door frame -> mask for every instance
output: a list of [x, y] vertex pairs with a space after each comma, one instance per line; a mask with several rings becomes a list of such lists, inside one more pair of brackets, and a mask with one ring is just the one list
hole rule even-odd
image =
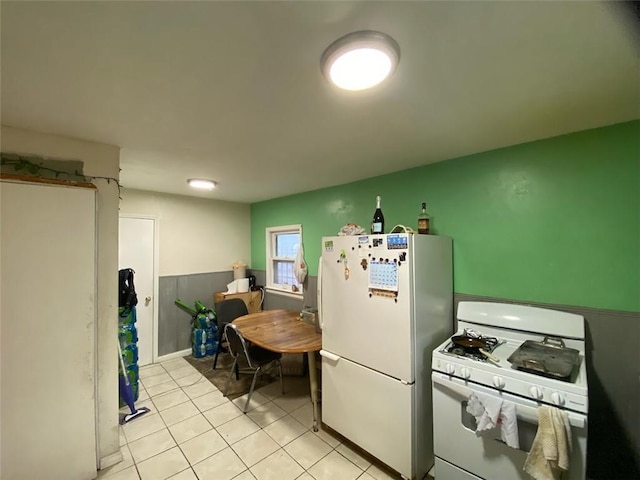
[[158, 313], [159, 303], [158, 299], [159, 285], [159, 277], [158, 273], [159, 263], [159, 258], [158, 254], [159, 250], [159, 217], [155, 215], [151, 215], [128, 213], [119, 213], [119, 218], [128, 218], [152, 220], [154, 225], [153, 230], [153, 270], [153, 294], [152, 299], [153, 309], [152, 330], [153, 328], [152, 351], [152, 364], [155, 363], [158, 357]]

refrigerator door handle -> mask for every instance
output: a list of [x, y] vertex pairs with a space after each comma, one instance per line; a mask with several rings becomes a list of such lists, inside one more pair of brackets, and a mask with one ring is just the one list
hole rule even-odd
[[318, 315], [317, 321], [321, 331], [323, 326], [322, 307], [322, 255], [319, 260], [317, 282], [317, 317]]
[[341, 357], [337, 355], [332, 353], [325, 350], [320, 350], [320, 352], [319, 352], [322, 357], [326, 358], [331, 361], [337, 362]]

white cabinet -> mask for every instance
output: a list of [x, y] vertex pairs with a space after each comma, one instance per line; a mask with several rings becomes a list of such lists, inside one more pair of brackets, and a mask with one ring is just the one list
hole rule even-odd
[[95, 349], [96, 291], [96, 244], [95, 189], [2, 181], [0, 185], [1, 209], [1, 388], [1, 458], [0, 477], [8, 479], [33, 479], [88, 480], [96, 477]]

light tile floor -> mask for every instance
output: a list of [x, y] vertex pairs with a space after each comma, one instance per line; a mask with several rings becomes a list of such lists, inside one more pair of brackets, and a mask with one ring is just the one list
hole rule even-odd
[[[285, 396], [281, 395], [280, 382], [274, 382], [254, 392], [247, 414], [242, 413], [246, 396], [231, 401], [184, 359], [180, 358], [140, 368], [139, 397], [135, 407], [148, 406], [152, 411], [120, 427], [120, 442], [123, 461], [99, 472], [98, 478], [108, 480], [279, 480], [386, 480], [394, 478], [324, 431], [312, 432], [312, 407], [309, 395], [308, 379], [304, 377], [285, 377]], [[120, 412], [129, 413], [126, 406]]]

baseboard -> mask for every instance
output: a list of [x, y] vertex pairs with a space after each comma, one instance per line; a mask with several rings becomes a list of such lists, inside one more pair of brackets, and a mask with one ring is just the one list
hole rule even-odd
[[122, 461], [123, 460], [123, 456], [119, 448], [116, 452], [100, 459], [99, 462], [99, 469], [102, 470], [114, 465]]
[[155, 363], [157, 363], [173, 359], [180, 358], [190, 355], [192, 352], [191, 348], [175, 352], [161, 356], [157, 358]]

